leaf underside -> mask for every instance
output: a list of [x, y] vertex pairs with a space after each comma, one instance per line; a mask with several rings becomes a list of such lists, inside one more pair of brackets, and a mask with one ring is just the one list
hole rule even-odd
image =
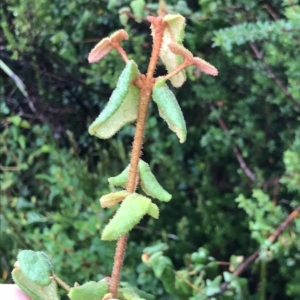
[[73, 287], [68, 294], [68, 295], [71, 300], [84, 300], [88, 299], [89, 300], [99, 300], [103, 298], [106, 293], [108, 293], [109, 288], [109, 284], [107, 282], [103, 281], [98, 281], [100, 282], [88, 282], [78, 287]]
[[[147, 163], [140, 159], [139, 164], [139, 171], [141, 183], [141, 187], [145, 193], [151, 197], [165, 202], [170, 201], [172, 197], [158, 182]], [[115, 177], [112, 177], [107, 180], [113, 185], [118, 186], [125, 187], [128, 179], [130, 166], [129, 164], [120, 174]]]
[[171, 200], [172, 196], [165, 190], [163, 188], [158, 182], [151, 170], [148, 164], [142, 160], [140, 160], [139, 163], [139, 169], [141, 182], [141, 186], [144, 192], [148, 195], [161, 201], [162, 201], [166, 202]]
[[134, 121], [137, 119], [137, 115], [140, 91], [132, 82], [139, 76], [139, 72], [136, 65], [134, 61], [130, 60], [121, 74], [118, 80], [116, 88], [113, 92], [111, 96], [107, 105], [94, 122], [90, 125], [89, 129], [89, 133], [98, 137], [102, 139], [107, 139], [113, 136], [117, 132], [125, 125]]
[[32, 281], [25, 276], [21, 269], [14, 269], [12, 273], [12, 276], [14, 281], [21, 289], [23, 291], [34, 300], [59, 300], [59, 298], [57, 292], [57, 286], [55, 281], [51, 279], [51, 283], [47, 286], [41, 286]]
[[142, 218], [148, 211], [151, 201], [150, 199], [138, 194], [134, 193], [125, 198], [122, 203], [120, 207], [114, 216], [110, 221], [103, 231], [101, 239], [104, 240], [116, 240], [122, 236], [128, 233]]
[[173, 92], [169, 88], [166, 84], [165, 80], [161, 79], [156, 82], [153, 89], [153, 94], [152, 94], [154, 102], [156, 102], [158, 106], [160, 116], [166, 121], [169, 127], [172, 131], [176, 133], [181, 143], [185, 142], [187, 133], [185, 121], [182, 112]]
[[[177, 44], [182, 45], [183, 40], [184, 36], [185, 18], [180, 15], [166, 15], [163, 20], [166, 22], [167, 26], [164, 32], [161, 50], [160, 51], [160, 57], [166, 68], [169, 74], [171, 72], [174, 70], [182, 63], [183, 59], [180, 55], [177, 55], [170, 51], [168, 45], [172, 42], [179, 43]], [[170, 78], [171, 83], [175, 88], [181, 87], [186, 80], [186, 74], [184, 69], [182, 71], [175, 75]]]
[[159, 209], [157, 205], [153, 203], [151, 203], [148, 209], [147, 214], [151, 216], [153, 218], [158, 219], [159, 217]]

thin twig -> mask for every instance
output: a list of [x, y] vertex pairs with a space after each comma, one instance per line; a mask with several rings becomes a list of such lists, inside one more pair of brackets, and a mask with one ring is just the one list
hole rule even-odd
[[174, 274], [182, 280], [193, 289], [200, 293], [200, 294], [204, 295], [204, 292], [195, 285], [185, 278], [180, 274], [174, 270], [173, 269]]
[[52, 276], [55, 281], [64, 289], [68, 292], [70, 292], [71, 287], [60, 278], [55, 274], [52, 275]]
[[262, 53], [258, 50], [257, 46], [252, 42], [249, 42], [249, 44], [251, 48], [257, 59], [261, 61], [264, 67], [268, 74], [268, 75], [276, 84], [288, 98], [289, 99], [290, 99], [297, 108], [300, 109], [300, 104], [290, 93], [283, 83], [277, 76], [273, 71], [269, 65], [265, 60], [263, 57]]
[[[233, 151], [238, 161], [241, 168], [244, 172], [246, 176], [254, 182], [255, 180], [255, 175], [247, 165], [244, 159], [241, 154], [239, 149], [237, 146], [233, 146]], [[223, 131], [230, 135], [227, 125], [221, 117], [218, 117], [217, 119], [219, 124]], [[212, 111], [216, 110], [212, 103], [211, 105], [210, 103], [210, 108]]]
[[[269, 237], [267, 240], [272, 243], [276, 241], [277, 239], [282, 233], [286, 228], [288, 226], [289, 226], [292, 221], [299, 216], [300, 212], [300, 206], [298, 206], [292, 213], [287, 216], [287, 217], [277, 228]], [[249, 265], [259, 256], [260, 250], [261, 249], [257, 249], [254, 253], [247, 258], [244, 262], [239, 265], [233, 273], [233, 275], [238, 276], [240, 276]], [[215, 295], [212, 296], [214, 297], [218, 297], [222, 295], [228, 288], [229, 284], [228, 282], [224, 282], [221, 286], [221, 291]]]

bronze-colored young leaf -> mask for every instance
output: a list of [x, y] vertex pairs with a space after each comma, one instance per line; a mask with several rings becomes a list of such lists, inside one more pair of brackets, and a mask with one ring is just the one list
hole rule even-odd
[[148, 210], [147, 214], [151, 216], [153, 218], [158, 219], [159, 217], [159, 209], [157, 205], [153, 203], [151, 203], [148, 209]]
[[102, 39], [91, 51], [88, 57], [89, 64], [90, 63], [94, 63], [99, 61], [100, 60], [110, 52], [113, 48], [113, 47], [110, 42], [110, 38], [106, 37], [107, 38]]
[[44, 253], [39, 251], [36, 252], [31, 250], [24, 250], [19, 253], [17, 257], [19, 264], [20, 268], [25, 276], [30, 280], [41, 286], [48, 286], [51, 282], [50, 276], [52, 275], [53, 271], [50, 258]]
[[173, 42], [172, 42], [168, 44], [168, 46], [171, 51], [172, 52], [177, 55], [179, 55], [185, 58], [189, 59], [193, 59], [193, 54], [183, 46]]
[[[148, 164], [142, 160], [140, 160], [139, 163], [139, 171], [141, 183], [141, 186], [144, 192], [148, 195], [161, 201], [165, 201], [166, 202], [171, 200], [172, 196], [165, 190], [163, 188], [158, 182], [157, 180], [151, 171], [151, 170]], [[167, 100], [166, 98], [165, 101]]]
[[218, 75], [218, 70], [212, 65], [206, 61], [198, 57], [194, 57], [193, 62], [194, 65], [203, 72], [209, 75], [216, 76]]
[[130, 166], [129, 164], [120, 174], [114, 177], [112, 177], [108, 178], [109, 183], [113, 184], [112, 185], [124, 187], [125, 189], [126, 185], [128, 179]]
[[108, 291], [109, 290], [109, 286], [108, 282], [102, 280], [98, 282], [88, 282], [80, 286], [71, 288], [69, 293], [68, 294], [69, 298], [72, 300], [101, 300]]
[[112, 43], [114, 41], [120, 42], [120, 41], [125, 39], [126, 40], [128, 39], [128, 35], [126, 31], [122, 29], [121, 29], [112, 34], [110, 37], [103, 38], [91, 51], [89, 54], [88, 59], [89, 63], [94, 63], [99, 61], [100, 60], [110, 52], [114, 47]]
[[102, 196], [100, 199], [100, 203], [103, 209], [104, 208], [109, 208], [114, 206], [120, 202], [126, 197], [130, 194], [125, 190], [121, 191], [115, 192]]
[[109, 223], [105, 228], [102, 234], [102, 240], [116, 240], [122, 236], [128, 233], [142, 218], [148, 211], [151, 201], [150, 199], [136, 193], [131, 194], [124, 199], [120, 207], [114, 216]]
[[186, 139], [187, 132], [186, 127], [185, 121], [181, 110], [177, 101], [174, 95], [167, 85], [163, 79], [159, 79], [155, 84], [153, 90], [153, 100], [157, 103], [159, 111], [160, 116], [166, 121], [170, 129], [176, 133], [181, 143], [183, 143]]
[[[181, 45], [183, 41], [184, 36], [185, 18], [179, 14], [177, 15], [166, 15], [163, 19], [166, 25], [164, 32], [162, 45], [160, 53], [160, 57], [166, 67], [168, 74], [174, 70], [181, 64], [183, 60], [181, 56], [171, 52], [168, 46], [171, 42], [173, 42]], [[178, 87], [182, 86], [186, 79], [185, 71], [183, 69], [181, 72], [171, 77], [170, 80], [173, 86], [178, 88]]]
[[135, 63], [133, 60], [127, 61], [127, 63], [125, 68], [121, 74], [118, 80], [116, 89], [113, 92], [111, 96], [107, 105], [94, 122], [90, 125], [89, 129], [89, 133], [98, 137], [102, 139], [107, 139], [114, 135], [118, 131], [125, 125], [132, 122], [136, 120], [137, 116], [139, 97], [140, 90], [134, 85], [131, 83], [139, 76], [139, 72]]
[[209, 75], [216, 76], [218, 75], [218, 70], [212, 65], [206, 61], [198, 57], [193, 57], [193, 55], [191, 52], [181, 45], [171, 42], [168, 46], [171, 51], [175, 54], [182, 56], [190, 62], [190, 64], [194, 65], [198, 68], [203, 72]]
[[12, 273], [12, 277], [14, 281], [21, 289], [23, 291], [34, 300], [58, 300], [60, 299], [58, 295], [56, 282], [53, 280], [51, 280], [50, 284], [46, 286], [42, 286], [38, 284], [37, 284], [31, 280], [26, 276], [24, 274], [21, 269], [14, 269]]

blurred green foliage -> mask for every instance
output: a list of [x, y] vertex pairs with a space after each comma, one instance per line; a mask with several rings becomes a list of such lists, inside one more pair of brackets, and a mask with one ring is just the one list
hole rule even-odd
[[[159, 181], [174, 196], [169, 206], [162, 205], [160, 219], [156, 221], [146, 218], [131, 232], [122, 278], [145, 291], [155, 294], [158, 299], [204, 299], [218, 292], [222, 281], [230, 282], [230, 291], [222, 295], [224, 299], [298, 299], [300, 294], [299, 218], [295, 220], [273, 245], [266, 243], [266, 239], [300, 202], [300, 92], [299, 29], [300, 9], [295, 0], [272, 0], [265, 4], [257, 1], [229, 0], [169, 1], [166, 10], [172, 13], [179, 12], [187, 18], [185, 43], [194, 54], [204, 58], [218, 68], [219, 76], [215, 78], [204, 76], [192, 68], [188, 70], [189, 79], [181, 89], [175, 92], [187, 122], [188, 138], [182, 146], [157, 114], [156, 108], [151, 103], [142, 158], [148, 162]], [[2, 282], [11, 282], [10, 273], [18, 251], [24, 249], [44, 251], [51, 256], [56, 272], [69, 283], [97, 280], [110, 275], [115, 243], [100, 242], [101, 231], [113, 213], [113, 209], [102, 210], [97, 200], [104, 194], [115, 189], [107, 183], [107, 178], [119, 174], [128, 163], [134, 128], [130, 124], [109, 141], [100, 141], [88, 136], [87, 128], [106, 104], [124, 64], [115, 51], [97, 64], [88, 65], [87, 56], [91, 48], [102, 38], [123, 27], [119, 20], [119, 9], [138, 5], [132, 1], [49, 1], [7, 0], [1, 7], [1, 59], [24, 83], [29, 97], [24, 97], [11, 79], [0, 69], [1, 76], [5, 79], [0, 87], [2, 97], [1, 106], [1, 198], [0, 273]], [[136, 20], [131, 14], [126, 22], [122, 21], [131, 41], [122, 42], [126, 51], [138, 63], [141, 72], [145, 72], [151, 47], [149, 24], [143, 18], [146, 13], [155, 14], [158, 8], [158, 1], [147, 1], [143, 13], [139, 10]], [[257, 248], [261, 249], [259, 258], [239, 279], [232, 276], [235, 258], [250, 256]], [[144, 247], [162, 242], [169, 246], [149, 254], [162, 262], [159, 270], [145, 264], [140, 259]], [[256, 176], [252, 181], [245, 173], [245, 168], [238, 159], [239, 155], [245, 160], [247, 168]], [[157, 75], [166, 74], [162, 63], [156, 70]], [[201, 290], [202, 294], [187, 284], [187, 280]], [[218, 263], [223, 261], [230, 263], [229, 267]]]

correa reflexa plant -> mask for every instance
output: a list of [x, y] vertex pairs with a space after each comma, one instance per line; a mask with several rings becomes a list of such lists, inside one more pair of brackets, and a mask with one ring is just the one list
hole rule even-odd
[[[121, 174], [108, 179], [109, 183], [122, 188], [122, 190], [101, 196], [100, 203], [103, 208], [108, 208], [120, 204], [116, 213], [102, 232], [101, 240], [117, 240], [113, 269], [111, 276], [98, 282], [89, 282], [82, 285], [75, 283], [74, 287], [70, 287], [55, 275], [50, 259], [45, 253], [26, 250], [19, 253], [18, 260], [12, 273], [15, 282], [30, 296], [35, 300], [46, 299], [59, 299], [56, 289], [57, 283], [68, 291], [69, 298], [73, 300], [87, 300], [124, 299], [128, 300], [147, 299], [154, 299], [153, 296], [141, 291], [125, 282], [120, 282], [120, 278], [128, 234], [133, 227], [147, 214], [156, 219], [160, 216], [158, 205], [153, 202], [154, 199], [166, 202], [170, 201], [172, 196], [159, 184], [147, 163], [141, 159], [141, 153], [149, 103], [152, 99], [157, 105], [159, 114], [166, 122], [171, 130], [178, 136], [180, 144], [186, 140], [187, 133], [185, 121], [182, 112], [173, 92], [169, 88], [167, 80], [177, 89], [186, 81], [185, 69], [190, 66], [195, 66], [205, 73], [214, 76], [218, 74], [217, 69], [203, 59], [196, 57], [182, 45], [184, 36], [185, 18], [179, 14], [160, 17], [149, 16], [147, 19], [151, 25], [153, 43], [151, 56], [146, 74], [141, 74], [134, 60], [129, 59], [120, 42], [128, 39], [128, 33], [122, 29], [103, 39], [93, 48], [88, 57], [89, 63], [96, 63], [114, 49], [118, 51], [125, 63], [125, 67], [118, 80], [117, 85], [110, 98], [108, 104], [89, 128], [89, 133], [101, 139], [109, 139], [128, 123], [135, 122], [136, 126], [130, 162]], [[155, 70], [159, 57], [165, 65], [168, 73], [164, 76], [154, 77]], [[146, 195], [137, 194], [136, 189], [139, 184]]]

